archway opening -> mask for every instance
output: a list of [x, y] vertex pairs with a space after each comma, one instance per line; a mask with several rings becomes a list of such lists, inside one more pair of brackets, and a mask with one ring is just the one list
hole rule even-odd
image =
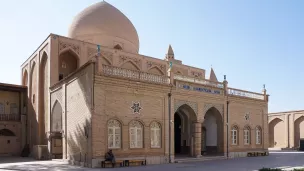
[[39, 126], [39, 132], [40, 144], [45, 145], [47, 145], [47, 140], [45, 132], [46, 132], [46, 123], [48, 123], [44, 120], [47, 118], [46, 115], [48, 100], [47, 96], [48, 92], [48, 79], [47, 81], [48, 75], [48, 67], [47, 62], [48, 58], [46, 53], [44, 52], [41, 59], [39, 70], [39, 113], [39, 118], [38, 122]]
[[179, 114], [175, 114], [174, 117], [174, 130], [175, 136], [174, 134], [175, 150], [175, 154], [180, 154], [181, 152], [181, 132], [182, 120], [180, 115]]
[[29, 122], [28, 124], [29, 136], [29, 140], [30, 148], [31, 150], [33, 146], [39, 143], [39, 135], [38, 131], [39, 127], [38, 126], [37, 107], [36, 102], [40, 99], [36, 99], [38, 91], [38, 84], [37, 84], [39, 80], [38, 75], [37, 73], [39, 72], [38, 67], [34, 61], [33, 63], [30, 70], [29, 95], [29, 101], [28, 106], [29, 110], [28, 115]]
[[[206, 131], [202, 132], [202, 139], [205, 138], [205, 139], [201, 141], [203, 142], [202, 147], [205, 147], [205, 149], [202, 148], [202, 154], [211, 155], [222, 155], [224, 152], [224, 142], [223, 125], [223, 121], [221, 113], [216, 109], [217, 108], [211, 107], [205, 114], [204, 118], [203, 127]], [[205, 135], [203, 135], [204, 132]]]
[[57, 101], [56, 101], [52, 109], [51, 118], [51, 131], [53, 136], [51, 138], [51, 153], [53, 158], [58, 159], [62, 159], [63, 155], [62, 136], [62, 108], [61, 104]]
[[304, 116], [301, 116], [301, 117], [297, 119], [294, 123], [294, 139], [295, 147], [299, 147], [300, 145], [300, 139], [304, 139]]
[[195, 129], [194, 131], [193, 123], [197, 121], [197, 118], [195, 113], [193, 109], [188, 105], [184, 104], [178, 108], [174, 115], [174, 142], [175, 156], [194, 156], [194, 135]]
[[285, 137], [285, 133], [281, 130], [285, 130], [284, 122], [280, 119], [278, 118], [276, 118], [270, 122], [269, 125], [269, 146], [272, 147], [278, 147], [283, 148], [285, 147], [284, 143]]
[[23, 74], [22, 84], [23, 86], [27, 86], [28, 84], [28, 73], [26, 69]]
[[59, 81], [64, 78], [66, 77], [73, 72], [77, 70], [78, 66], [78, 58], [76, 54], [72, 51], [70, 50], [68, 50], [59, 55], [59, 63], [58, 68], [59, 66]]

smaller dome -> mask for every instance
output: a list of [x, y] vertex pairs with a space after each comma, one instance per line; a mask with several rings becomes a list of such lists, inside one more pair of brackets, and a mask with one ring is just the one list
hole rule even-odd
[[112, 48], [118, 47], [124, 51], [134, 53], [138, 53], [139, 49], [139, 40], [136, 29], [131, 22], [123, 13], [113, 6], [108, 3], [104, 1], [90, 6], [85, 9], [76, 16], [73, 21], [69, 29], [68, 37], [75, 39], [81, 40], [107, 47]]

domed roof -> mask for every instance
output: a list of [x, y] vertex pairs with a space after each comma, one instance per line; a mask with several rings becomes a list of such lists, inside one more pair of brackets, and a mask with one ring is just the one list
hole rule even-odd
[[68, 36], [71, 38], [86, 41], [108, 47], [113, 48], [117, 45], [121, 47], [123, 51], [134, 53], [138, 53], [139, 49], [139, 40], [137, 32], [135, 28], [129, 19], [121, 12], [116, 8], [107, 2], [103, 1], [90, 6], [78, 14], [74, 19], [69, 29]]

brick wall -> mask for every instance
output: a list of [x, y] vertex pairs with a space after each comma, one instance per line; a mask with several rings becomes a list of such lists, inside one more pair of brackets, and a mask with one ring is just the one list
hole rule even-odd
[[91, 159], [91, 154], [90, 146], [91, 148], [90, 140], [91, 136], [90, 133], [91, 125], [92, 91], [92, 80], [93, 64], [91, 64], [75, 75], [73, 80], [66, 84], [66, 107], [67, 129], [67, 156], [69, 160], [80, 162], [90, 163]]
[[[157, 86], [150, 84], [146, 84], [142, 83], [138, 84], [136, 82], [123, 80], [118, 80], [100, 76], [95, 76], [96, 79], [94, 88], [95, 110], [92, 121], [93, 155], [94, 158], [103, 158], [108, 149], [108, 144], [107, 122], [111, 119], [115, 119], [119, 121], [122, 126], [121, 148], [117, 149], [113, 149], [114, 154], [119, 158], [134, 157], [163, 156], [165, 155], [165, 113], [165, 106], [166, 94], [162, 88], [166, 89], [168, 87]], [[143, 132], [144, 139], [143, 148], [135, 149], [130, 149], [129, 136], [129, 123], [133, 120], [140, 121], [144, 127], [144, 134]], [[151, 148], [150, 128], [150, 124], [152, 121], [156, 121], [161, 124], [161, 131], [162, 137], [161, 148]], [[140, 102], [141, 109], [139, 114], [135, 114], [131, 108], [134, 102]]]

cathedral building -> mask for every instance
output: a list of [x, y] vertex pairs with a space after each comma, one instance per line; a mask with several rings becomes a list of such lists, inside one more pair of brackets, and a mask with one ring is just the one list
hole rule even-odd
[[[155, 164], [172, 162], [181, 157], [195, 157], [199, 158], [214, 154], [222, 156], [237, 157], [247, 156], [247, 152], [266, 152], [268, 148], [268, 96], [264, 87], [261, 93], [256, 93], [229, 87], [225, 76], [220, 82], [212, 68], [208, 78], [205, 77], [205, 70], [186, 65], [176, 58], [173, 48], [169, 45], [168, 51], [164, 53], [164, 58], [160, 59], [139, 54], [139, 39], [136, 29], [128, 18], [121, 12], [110, 4], [104, 1], [92, 5], [80, 12], [73, 20], [67, 37], [54, 34], [50, 34], [30, 57], [21, 65], [22, 79], [22, 84], [28, 87], [28, 119], [27, 123], [28, 135], [27, 142], [30, 148], [31, 154], [37, 158], [58, 158], [89, 167], [99, 167], [107, 150], [112, 149], [117, 159], [135, 159], [144, 158], [148, 164]], [[47, 156], [41, 156], [44, 152], [48, 152]]]

